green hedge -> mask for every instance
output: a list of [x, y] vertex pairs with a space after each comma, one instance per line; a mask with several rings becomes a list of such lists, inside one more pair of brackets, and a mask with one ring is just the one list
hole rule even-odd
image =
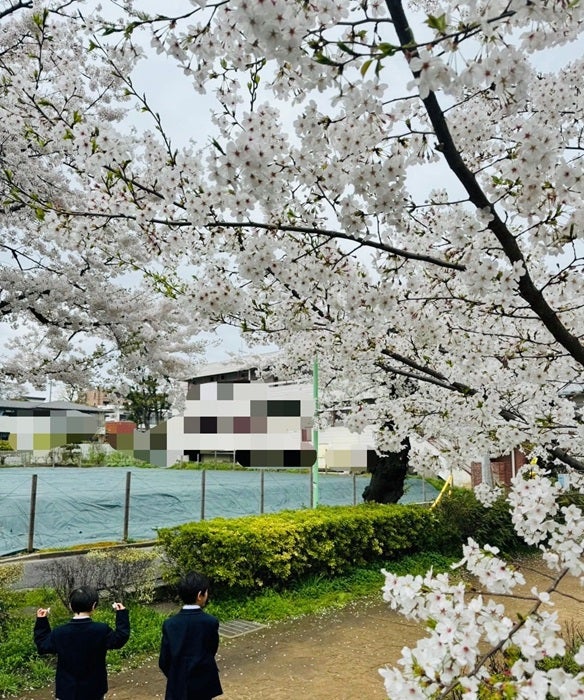
[[482, 545], [490, 543], [508, 554], [525, 546], [513, 531], [507, 503], [502, 498], [491, 508], [485, 509], [468, 489], [455, 489], [442, 499], [438, 507], [432, 510], [420, 505], [396, 505], [362, 504], [355, 506], [337, 506], [231, 519], [215, 519], [159, 530], [159, 539], [167, 561], [165, 575], [166, 581], [173, 582], [184, 572], [195, 569], [205, 572], [213, 582], [215, 592], [251, 592], [263, 587], [279, 589], [310, 576], [343, 574], [352, 568], [391, 561], [410, 553], [433, 552], [454, 556], [460, 556], [462, 546], [471, 536]]
[[438, 524], [429, 540], [429, 548], [433, 551], [457, 555], [461, 552], [461, 548], [471, 536], [481, 546], [488, 544], [498, 547], [503, 554], [510, 554], [521, 551], [532, 551], [514, 530], [509, 509], [505, 496], [500, 497], [491, 507], [486, 508], [475, 498], [473, 490], [457, 488], [444, 495], [434, 512], [438, 519]]
[[414, 551], [419, 551], [437, 518], [427, 509], [417, 506], [363, 504], [356, 506], [321, 507], [312, 510], [286, 511], [276, 514], [204, 521], [159, 530], [159, 538], [169, 564], [166, 574], [168, 580], [176, 579], [182, 572], [194, 569], [204, 571], [212, 579], [215, 589], [251, 591], [263, 587], [280, 587], [311, 575], [329, 575], [343, 573], [354, 567], [386, 559], [392, 559]]

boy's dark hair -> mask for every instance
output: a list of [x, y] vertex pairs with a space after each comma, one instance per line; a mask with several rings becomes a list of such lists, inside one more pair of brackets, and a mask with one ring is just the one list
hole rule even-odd
[[183, 603], [188, 605], [197, 603], [197, 595], [206, 591], [208, 591], [210, 583], [208, 578], [202, 574], [194, 571], [188, 573], [182, 577], [177, 586], [177, 592]]
[[97, 604], [99, 599], [97, 590], [91, 587], [80, 587], [73, 590], [70, 595], [70, 607], [74, 613], [91, 612]]

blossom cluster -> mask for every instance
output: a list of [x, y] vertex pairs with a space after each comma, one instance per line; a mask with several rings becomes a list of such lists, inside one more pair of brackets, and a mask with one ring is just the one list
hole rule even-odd
[[[481, 548], [470, 538], [464, 549], [464, 557], [453, 569], [465, 565], [489, 593], [473, 595], [468, 592], [463, 582], [451, 583], [447, 574], [416, 576], [397, 576], [384, 570], [385, 580], [383, 596], [390, 606], [409, 618], [425, 623], [427, 635], [412, 648], [403, 648], [400, 663], [402, 669], [386, 667], [380, 670], [389, 698], [430, 698], [447, 693], [456, 688], [463, 698], [477, 698], [487, 688], [494, 694], [512, 692], [525, 699], [581, 697], [584, 671], [572, 675], [560, 667], [546, 669], [537, 662], [548, 657], [562, 657], [567, 651], [557, 613], [539, 608], [553, 605], [549, 592], [532, 589], [531, 593], [534, 604], [531, 613], [515, 621], [506, 613], [503, 604], [494, 600], [489, 594], [504, 593], [510, 594], [516, 586], [526, 583], [523, 575], [497, 557], [498, 549], [488, 546]], [[502, 676], [492, 671], [488, 662], [495, 649], [511, 660], [507, 674]], [[584, 657], [584, 644], [574, 655], [579, 664]]]

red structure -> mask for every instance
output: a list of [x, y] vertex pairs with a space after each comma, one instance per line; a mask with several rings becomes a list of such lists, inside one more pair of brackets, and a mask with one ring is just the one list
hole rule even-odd
[[[491, 469], [493, 484], [500, 486], [510, 486], [513, 477], [528, 461], [527, 457], [519, 449], [515, 449], [512, 453], [491, 458]], [[482, 466], [481, 462], [471, 462], [471, 481], [473, 488], [482, 482]]]
[[132, 437], [136, 428], [136, 424], [132, 421], [122, 420], [124, 421], [105, 421], [105, 441], [113, 448], [118, 450], [123, 449], [131, 449], [133, 442]]

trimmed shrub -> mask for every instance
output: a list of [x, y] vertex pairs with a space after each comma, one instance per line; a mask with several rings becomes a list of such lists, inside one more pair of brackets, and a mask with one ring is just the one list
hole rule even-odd
[[513, 529], [508, 505], [503, 497], [490, 508], [484, 508], [469, 489], [453, 489], [433, 511], [418, 505], [396, 505], [362, 504], [355, 506], [337, 506], [231, 519], [217, 519], [158, 530], [159, 538], [166, 560], [163, 576], [167, 582], [173, 582], [188, 570], [202, 570], [211, 578], [219, 594], [226, 592], [250, 592], [263, 587], [281, 588], [312, 576], [328, 576], [342, 574], [353, 568], [376, 563], [384, 564], [410, 553], [433, 552], [453, 557], [462, 556], [461, 547], [471, 537], [481, 545], [490, 544], [499, 548], [504, 555], [529, 549]]
[[125, 467], [148, 468], [155, 468], [155, 465], [136, 458], [128, 454], [116, 451], [111, 451], [105, 457], [104, 467]]
[[395, 558], [420, 549], [419, 542], [425, 542], [424, 532], [432, 528], [436, 518], [430, 511], [418, 506], [363, 504], [356, 506], [338, 506], [232, 519], [216, 519], [159, 530], [159, 537], [167, 562], [164, 577], [171, 582], [188, 570], [202, 570], [211, 578], [218, 591], [252, 591], [262, 587], [279, 588], [308, 576], [341, 574], [356, 566]]

